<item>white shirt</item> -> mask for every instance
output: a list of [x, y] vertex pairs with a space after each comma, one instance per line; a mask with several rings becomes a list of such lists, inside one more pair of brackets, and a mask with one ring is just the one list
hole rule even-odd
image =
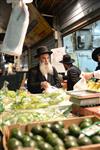
[[94, 77], [98, 79], [100, 79], [100, 70], [96, 70], [98, 71], [94, 71]]
[[45, 75], [46, 81], [48, 77], [48, 76], [46, 73]]

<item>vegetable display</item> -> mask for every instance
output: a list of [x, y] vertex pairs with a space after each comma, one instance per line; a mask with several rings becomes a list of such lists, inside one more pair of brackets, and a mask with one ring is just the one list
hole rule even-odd
[[13, 124], [23, 124], [35, 121], [43, 121], [61, 119], [59, 118], [64, 119], [70, 113], [71, 109], [71, 102], [67, 101], [67, 96], [65, 91], [61, 89], [51, 93], [35, 94], [31, 94], [25, 91], [21, 90], [15, 92], [15, 91], [6, 90], [6, 91], [1, 90], [0, 93], [0, 110], [2, 117], [0, 118], [0, 122], [1, 126]]

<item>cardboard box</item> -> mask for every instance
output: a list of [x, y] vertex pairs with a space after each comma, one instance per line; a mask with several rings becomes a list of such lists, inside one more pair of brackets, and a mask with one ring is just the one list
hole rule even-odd
[[82, 107], [78, 105], [75, 105], [75, 103], [72, 107], [72, 113], [77, 115], [82, 116], [95, 115], [99, 117], [100, 117], [100, 106], [90, 107]]
[[[22, 129], [23, 133], [24, 131], [28, 132], [26, 131], [31, 131], [32, 127], [37, 125], [36, 121], [35, 123], [27, 124], [29, 125], [19, 126], [21, 125], [17, 126], [17, 125], [5, 127], [4, 132], [4, 137], [3, 142], [5, 150], [8, 150], [6, 146], [7, 141], [10, 135], [10, 133], [12, 129], [12, 128], [19, 127], [17, 128]], [[74, 124], [79, 124], [83, 119], [88, 118], [92, 118], [93, 121], [97, 121], [100, 120], [100, 119], [99, 117], [91, 116], [86, 116], [84, 117], [77, 117], [64, 120], [63, 120], [65, 128], [68, 128], [71, 124], [76, 123]], [[74, 148], [70, 148], [67, 150], [100, 150], [100, 144], [92, 144], [88, 146], [83, 146]], [[39, 124], [54, 123], [51, 121], [47, 121], [49, 122], [40, 122], [37, 124]], [[32, 150], [32, 148], [26, 148], [28, 149], [23, 148], [25, 149], [17, 149], [20, 150]], [[55, 120], [54, 122], [56, 122]]]

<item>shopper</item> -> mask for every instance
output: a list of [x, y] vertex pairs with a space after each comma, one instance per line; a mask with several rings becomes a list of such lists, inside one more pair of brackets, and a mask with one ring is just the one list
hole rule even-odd
[[98, 65], [95, 70], [96, 72], [96, 70], [100, 70], [100, 47], [96, 48], [92, 53], [92, 59], [98, 63]]
[[61, 86], [60, 80], [59, 79], [58, 74], [56, 70], [52, 65], [50, 62], [50, 55], [52, 54], [51, 50], [50, 52], [46, 46], [42, 46], [37, 49], [37, 54], [35, 55], [35, 59], [36, 57], [39, 63], [38, 64], [38, 65], [28, 70], [30, 71], [28, 71], [27, 86], [28, 90], [32, 93], [40, 93], [42, 92], [51, 86], [56, 86], [54, 87], [60, 88]]
[[73, 64], [75, 60], [71, 58], [72, 57], [68, 54], [66, 54], [63, 56], [63, 60], [60, 61], [60, 63], [63, 63], [64, 67], [67, 72], [67, 75], [62, 78], [65, 80], [67, 80], [67, 90], [73, 90], [73, 86], [80, 80], [80, 76], [81, 72], [79, 68], [74, 65]]

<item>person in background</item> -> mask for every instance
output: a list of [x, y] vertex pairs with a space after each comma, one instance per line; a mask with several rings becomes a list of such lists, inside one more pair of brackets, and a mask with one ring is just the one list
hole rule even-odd
[[51, 50], [50, 52], [46, 46], [42, 46], [37, 49], [37, 54], [35, 56], [39, 62], [38, 65], [30, 69], [29, 68], [27, 79], [27, 88], [29, 92], [34, 93], [41, 93], [45, 90], [51, 86], [49, 85], [54, 86], [58, 88], [61, 88], [61, 84], [59, 79], [58, 74], [56, 70], [52, 65], [50, 62], [50, 55], [52, 54]]
[[89, 72], [83, 73], [80, 75], [82, 76], [87, 80], [93, 78], [95, 78], [100, 79], [100, 70], [96, 70], [98, 71], [91, 72], [87, 73]]
[[62, 79], [67, 81], [67, 90], [70, 91], [68, 90], [73, 90], [73, 86], [80, 80], [80, 76], [81, 72], [79, 68], [74, 65], [73, 66], [74, 60], [74, 58], [73, 60], [69, 54], [65, 54], [63, 57], [63, 59], [59, 62], [62, 63], [63, 63], [64, 67], [67, 72], [67, 75], [63, 77], [64, 78]]
[[92, 59], [98, 63], [98, 64], [94, 72], [90, 72], [82, 73], [82, 75], [80, 76], [82, 76], [87, 80], [92, 78], [96, 78], [97, 79], [96, 82], [99, 78], [100, 80], [100, 47], [99, 47], [95, 49], [94, 50], [92, 53]]
[[96, 48], [92, 53], [92, 59], [98, 63], [97, 67], [96, 67], [95, 71], [98, 70], [100, 70], [100, 47]]

